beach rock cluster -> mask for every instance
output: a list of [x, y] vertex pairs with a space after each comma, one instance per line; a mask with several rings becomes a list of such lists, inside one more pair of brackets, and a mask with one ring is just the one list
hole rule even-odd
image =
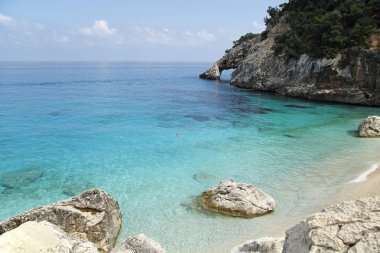
[[[65, 252], [72, 253], [165, 253], [161, 245], [143, 234], [126, 238], [124, 242], [114, 247], [121, 224], [121, 216], [118, 202], [108, 194], [100, 190], [94, 189], [85, 192], [78, 196], [49, 205], [36, 208], [11, 218], [0, 223], [0, 252], [5, 253], [17, 252], [38, 253], [42, 252], [57, 253]], [[232, 249], [230, 253], [297, 253], [318, 252], [357, 253], [361, 252], [372, 253], [380, 252], [380, 196], [339, 203], [311, 216], [287, 230], [285, 238], [273, 238], [269, 237], [248, 241]], [[264, 203], [265, 208], [274, 207], [274, 201], [252, 185], [239, 184], [227, 179], [208, 191], [220, 195], [221, 202], [227, 201], [237, 202], [238, 209], [233, 209], [232, 213], [240, 215], [241, 211], [240, 207], [247, 205], [244, 201]], [[250, 205], [249, 210], [257, 208], [256, 204], [254, 208]], [[207, 194], [207, 198], [211, 195]]]
[[163, 253], [165, 252], [160, 245], [144, 235], [139, 235], [135, 237], [129, 237], [120, 245], [114, 248], [115, 243], [121, 227], [121, 213], [118, 202], [108, 194], [103, 191], [96, 189], [86, 191], [81, 194], [70, 199], [57, 202], [53, 204], [36, 208], [10, 218], [4, 221], [0, 222], [0, 252], [5, 253], [17, 252], [22, 253], [39, 253], [43, 252], [56, 253], [106, 253], [110, 252], [117, 253]]
[[231, 253], [315, 253], [319, 252], [334, 253], [376, 253], [380, 252], [380, 196], [339, 203], [310, 216], [305, 220], [294, 226], [286, 231], [285, 241], [273, 238], [263, 238], [256, 240], [249, 241], [239, 246], [232, 249]]
[[254, 186], [249, 184], [237, 183], [232, 180], [226, 180], [221, 182], [217, 185], [206, 191], [204, 191], [198, 199], [198, 203], [204, 208], [210, 211], [227, 215], [242, 217], [253, 217], [266, 214], [273, 211], [275, 206], [275, 202], [273, 198], [261, 190]]
[[361, 122], [358, 127], [358, 132], [360, 137], [380, 137], [380, 117], [378, 116], [370, 116]]
[[362, 252], [371, 253], [380, 252], [380, 196], [363, 199], [359, 200], [344, 202], [325, 209], [309, 217], [300, 223], [286, 231], [286, 237], [284, 245], [283, 253], [304, 252], [347, 252], [351, 253], [358, 252]]
[[121, 225], [121, 212], [117, 201], [109, 195], [101, 190], [94, 189], [85, 192], [78, 196], [49, 205], [36, 208], [21, 214], [12, 217], [0, 223], [0, 235], [16, 228], [22, 224], [29, 221], [35, 221], [37, 222], [46, 221], [59, 227], [68, 234], [84, 240], [92, 242], [100, 252], [109, 252], [113, 247], [119, 232]]
[[243, 88], [265, 91], [270, 91], [287, 96], [300, 97], [315, 100], [330, 101], [343, 103], [380, 106], [380, 52], [371, 50], [363, 50], [356, 52], [343, 52], [334, 58], [323, 58], [317, 59], [304, 54], [297, 58], [288, 58], [284, 55], [275, 55], [273, 48], [276, 36], [290, 28], [282, 19], [281, 21], [268, 31], [268, 35], [265, 39], [260, 36], [241, 43], [226, 51], [223, 57], [214, 63], [212, 68], [201, 74], [200, 78], [218, 81], [223, 70], [228, 69], [233, 69], [230, 83], [235, 86]]

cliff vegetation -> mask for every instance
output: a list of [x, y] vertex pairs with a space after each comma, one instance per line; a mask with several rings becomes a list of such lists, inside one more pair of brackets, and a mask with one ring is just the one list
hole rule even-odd
[[276, 55], [284, 53], [289, 57], [297, 57], [303, 54], [307, 54], [313, 57], [318, 58], [326, 57], [333, 58], [343, 50], [348, 50], [369, 49], [371, 46], [371, 35], [380, 34], [380, 0], [321, 0], [317, 1], [307, 0], [292, 0], [277, 7], [269, 7], [267, 11], [268, 15], [264, 20], [268, 30], [275, 26], [283, 17], [289, 26], [289, 30], [284, 31], [275, 38], [275, 43], [273, 48]]

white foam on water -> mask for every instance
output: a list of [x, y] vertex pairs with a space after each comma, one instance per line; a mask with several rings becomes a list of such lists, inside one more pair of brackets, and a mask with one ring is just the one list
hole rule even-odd
[[368, 176], [372, 173], [373, 173], [379, 168], [379, 164], [375, 164], [371, 166], [368, 170], [361, 174], [351, 181], [349, 182], [352, 183], [360, 183], [366, 181]]

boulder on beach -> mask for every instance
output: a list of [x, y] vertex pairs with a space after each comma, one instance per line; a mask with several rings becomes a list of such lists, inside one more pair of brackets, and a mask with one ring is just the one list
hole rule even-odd
[[0, 235], [12, 230], [29, 221], [38, 221], [36, 222], [46, 221], [56, 225], [71, 236], [80, 239], [87, 240], [93, 243], [100, 253], [109, 252], [115, 244], [121, 225], [121, 214], [118, 202], [112, 197], [106, 193], [97, 189], [93, 189], [84, 192], [80, 195], [67, 200], [60, 201], [53, 204], [36, 208], [10, 218], [0, 223]]
[[284, 242], [284, 238], [279, 238], [265, 237], [259, 239], [246, 241], [246, 242], [236, 247], [231, 250], [231, 253], [282, 253], [283, 246]]
[[254, 186], [249, 184], [237, 183], [232, 180], [226, 180], [221, 182], [217, 186], [213, 186], [210, 190], [204, 191], [198, 199], [198, 203], [205, 209], [210, 211], [227, 215], [248, 218], [266, 214], [273, 211], [275, 206], [275, 202], [273, 198], [261, 190]]
[[91, 242], [73, 238], [57, 226], [45, 221], [40, 222], [28, 221], [14, 229], [5, 233], [0, 236], [0, 252], [5, 253], [39, 253], [43, 252], [54, 253], [60, 253], [64, 252], [71, 253], [99, 253], [96, 247]]
[[125, 241], [118, 246], [113, 249], [111, 253], [165, 253], [165, 251], [160, 244], [149, 238], [146, 235], [142, 234], [138, 234], [140, 235], [129, 237], [127, 237]]
[[340, 253], [346, 252], [351, 253], [376, 253], [380, 252], [380, 196], [344, 202], [325, 209], [309, 217], [305, 220], [286, 231], [286, 237], [284, 245], [283, 253], [329, 252]]
[[358, 127], [359, 136], [362, 137], [380, 137], [380, 117], [378, 116], [370, 116], [361, 122]]

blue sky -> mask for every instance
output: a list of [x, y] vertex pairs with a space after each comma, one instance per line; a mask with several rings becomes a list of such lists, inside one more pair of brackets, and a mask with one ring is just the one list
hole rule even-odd
[[136, 1], [118, 0], [0, 0], [0, 61], [7, 61], [156, 61], [203, 61], [212, 62], [221, 56], [226, 48], [230, 48], [233, 40], [248, 32], [261, 32], [264, 28], [263, 20], [268, 6], [277, 6], [286, 0], [255, 1], [249, 0], [238, 0], [234, 1], [188, 0], [142, 0]]

